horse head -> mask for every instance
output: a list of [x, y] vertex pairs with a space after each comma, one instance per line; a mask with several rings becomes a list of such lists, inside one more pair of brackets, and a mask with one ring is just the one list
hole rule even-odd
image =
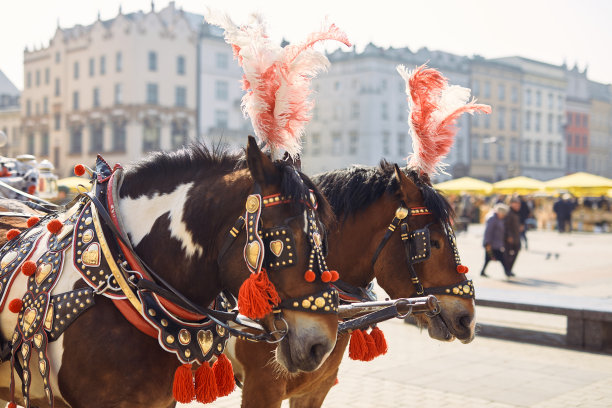
[[[281, 301], [273, 312], [259, 320], [270, 332], [287, 331], [277, 347], [276, 359], [289, 372], [314, 370], [319, 367], [335, 346], [337, 327], [336, 298], [328, 283], [330, 273], [325, 266], [322, 256], [325, 231], [334, 218], [328, 203], [311, 181], [286, 161], [273, 161], [261, 151], [253, 138], [249, 138], [246, 155], [246, 168], [242, 171], [250, 173], [250, 181], [246, 183], [251, 192], [259, 192], [262, 198], [262, 206], [259, 219], [246, 219], [248, 235], [259, 232], [264, 247], [262, 264]], [[245, 266], [243, 254], [248, 258], [251, 245], [258, 246], [252, 238], [246, 245], [233, 243], [220, 264], [220, 276], [224, 285], [235, 294], [239, 293], [244, 282], [257, 268]], [[305, 276], [307, 271], [315, 274], [311, 277]], [[321, 255], [322, 262], [316, 260]], [[241, 296], [238, 300], [240, 310]]]

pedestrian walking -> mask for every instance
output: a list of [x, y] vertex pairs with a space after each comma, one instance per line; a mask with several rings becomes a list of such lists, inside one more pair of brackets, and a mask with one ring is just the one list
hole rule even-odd
[[521, 228], [520, 238], [524, 243], [526, 249], [528, 249], [528, 242], [526, 233], [528, 229], [527, 220], [532, 217], [532, 209], [527, 201], [521, 196], [517, 196], [520, 202], [520, 206], [519, 213]]
[[486, 221], [483, 241], [483, 245], [485, 249], [485, 261], [481, 271], [481, 276], [488, 277], [485, 272], [486, 267], [489, 261], [496, 260], [501, 262], [507, 277], [513, 276], [511, 270], [508, 269], [505, 261], [504, 252], [505, 227], [504, 223], [504, 219], [509, 210], [508, 205], [501, 203], [497, 203], [487, 217]]
[[559, 233], [564, 233], [566, 230], [566, 225], [569, 232], [572, 232], [572, 213], [575, 208], [576, 204], [571, 199], [571, 194], [566, 193], [559, 197], [553, 206], [553, 211], [555, 212], [557, 219], [557, 225]]
[[521, 211], [521, 201], [519, 197], [513, 197], [510, 201], [510, 208], [504, 220], [504, 225], [505, 229], [504, 234], [504, 254], [505, 266], [510, 272], [509, 276], [514, 276], [512, 269], [521, 247], [521, 235], [525, 226], [521, 222], [520, 209]]

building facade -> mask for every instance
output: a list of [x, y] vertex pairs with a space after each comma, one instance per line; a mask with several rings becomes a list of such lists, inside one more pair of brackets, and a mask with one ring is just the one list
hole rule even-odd
[[105, 21], [99, 19], [91, 25], [63, 29], [58, 27], [47, 47], [24, 51], [24, 87], [22, 98], [23, 151], [53, 161], [60, 176], [70, 175], [75, 163], [93, 164], [97, 153], [103, 154], [109, 162], [128, 162], [140, 158], [149, 151], [176, 148], [196, 138], [196, 81], [198, 33], [201, 17], [175, 9], [173, 2], [168, 7], [158, 12], [119, 13], [115, 18]]
[[21, 125], [20, 102], [20, 92], [16, 86], [10, 81], [2, 71], [0, 71], [0, 129], [7, 138], [1, 142], [5, 144], [0, 147], [0, 155], [5, 156], [13, 157], [22, 153], [20, 146], [21, 142]]
[[581, 73], [576, 66], [572, 69], [567, 71], [566, 118], [564, 136], [565, 136], [567, 152], [566, 159], [566, 172], [571, 173], [583, 171], [587, 171], [590, 146], [589, 130], [590, 114], [591, 107], [588, 82], [586, 74], [586, 70]]
[[589, 81], [590, 112], [589, 129], [590, 134], [588, 155], [587, 162], [587, 172], [607, 177], [612, 178], [612, 97], [611, 86], [591, 81]]

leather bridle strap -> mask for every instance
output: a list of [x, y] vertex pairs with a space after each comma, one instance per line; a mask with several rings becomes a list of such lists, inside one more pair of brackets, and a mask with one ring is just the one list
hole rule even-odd
[[378, 246], [373, 257], [371, 263], [373, 267], [381, 252], [388, 241], [399, 224], [400, 220], [396, 215], [388, 227], [386, 232], [384, 236]]
[[406, 257], [406, 262], [408, 263], [411, 280], [415, 288], [416, 292], [418, 296], [424, 296], [424, 290], [422, 285], [414, 269], [413, 262], [410, 254], [409, 233], [408, 224], [404, 221], [401, 225], [401, 239], [404, 246]]

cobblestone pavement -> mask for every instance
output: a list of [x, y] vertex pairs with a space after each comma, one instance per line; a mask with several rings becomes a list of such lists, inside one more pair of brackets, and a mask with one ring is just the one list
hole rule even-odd
[[[340, 369], [339, 384], [332, 389], [323, 407], [385, 408], [412, 407], [482, 407], [493, 408], [526, 407], [543, 408], [612, 407], [612, 355], [593, 353], [480, 337], [467, 345], [458, 342], [444, 343], [430, 339], [426, 333], [398, 319], [381, 324], [389, 344], [389, 353], [369, 363], [357, 362], [345, 358]], [[612, 235], [582, 234], [560, 234], [548, 231], [533, 231], [529, 233], [529, 250], [521, 252], [514, 268], [517, 278], [507, 282], [500, 264], [490, 264], [487, 271], [491, 278], [481, 278], [478, 274], [484, 257], [481, 245], [482, 226], [475, 225], [467, 233], [457, 236], [463, 263], [471, 267], [470, 277], [474, 279], [477, 292], [479, 286], [506, 289], [540, 291], [565, 295], [594, 296], [612, 299], [612, 257], [606, 256], [612, 247]], [[506, 318], [521, 326], [530, 328], [542, 326], [562, 329], [565, 323], [554, 316], [524, 314]], [[210, 407], [240, 407], [240, 395], [238, 391], [230, 396], [218, 400]], [[478, 309], [477, 318], [504, 320], [504, 311]], [[194, 403], [181, 408], [194, 408], [204, 406]]]

